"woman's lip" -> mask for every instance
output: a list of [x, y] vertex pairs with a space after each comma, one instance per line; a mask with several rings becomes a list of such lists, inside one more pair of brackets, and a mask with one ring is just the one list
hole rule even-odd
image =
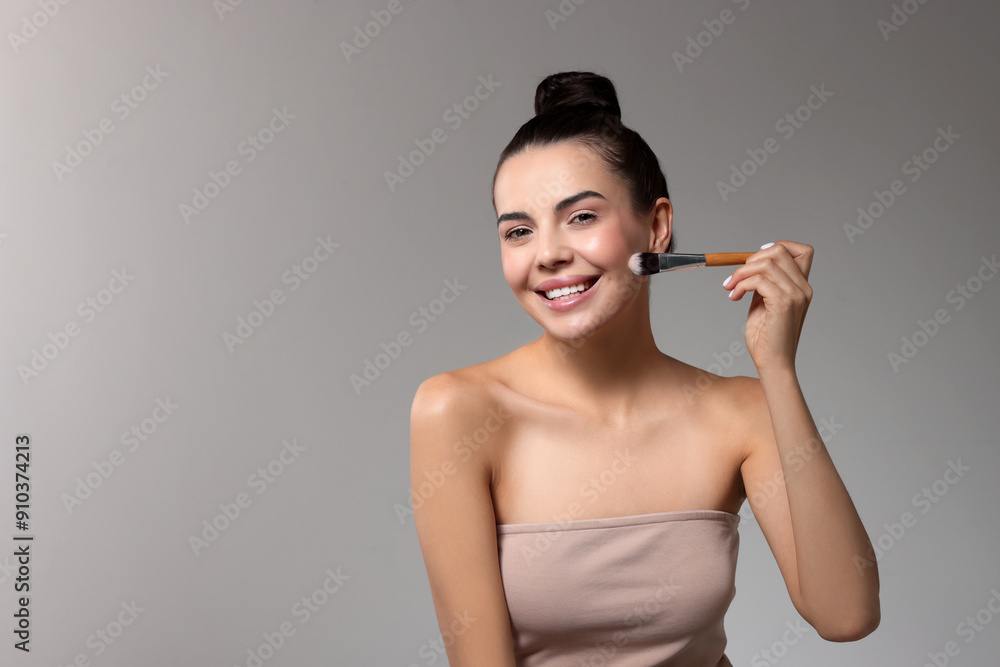
[[557, 311], [564, 311], [575, 307], [590, 297], [591, 293], [594, 292], [600, 283], [599, 276], [589, 289], [569, 297], [556, 300], [551, 300], [546, 297], [543, 292], [535, 292], [539, 299], [547, 306], [551, 309]]

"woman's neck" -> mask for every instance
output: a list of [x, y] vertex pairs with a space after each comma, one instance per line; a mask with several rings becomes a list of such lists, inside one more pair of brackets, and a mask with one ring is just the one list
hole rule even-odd
[[659, 351], [653, 339], [647, 308], [637, 313], [628, 321], [609, 323], [590, 335], [574, 341], [561, 340], [547, 332], [529, 346], [530, 366], [537, 371], [536, 378], [545, 383], [547, 389], [561, 397], [570, 397], [576, 407], [596, 409], [609, 416], [615, 415], [624, 416], [637, 406], [650, 380], [664, 371], [664, 362], [674, 361]]

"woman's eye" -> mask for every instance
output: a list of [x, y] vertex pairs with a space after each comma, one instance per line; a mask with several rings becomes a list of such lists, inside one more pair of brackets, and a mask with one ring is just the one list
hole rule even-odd
[[504, 236], [505, 240], [515, 240], [522, 237], [522, 234], [518, 234], [521, 232], [528, 233], [528, 230], [522, 227], [510, 229]]
[[580, 213], [574, 216], [573, 220], [578, 220], [584, 224], [586, 224], [597, 218], [596, 214], [585, 212], [584, 213]]

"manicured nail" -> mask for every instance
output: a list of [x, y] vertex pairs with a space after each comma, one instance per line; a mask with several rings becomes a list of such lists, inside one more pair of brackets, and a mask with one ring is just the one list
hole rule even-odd
[[774, 244], [772, 241], [771, 243], [767, 243], [761, 246], [760, 250], [766, 249], [773, 246]]
[[729, 292], [729, 298], [731, 299], [733, 294], [735, 291], [735, 289]]
[[730, 275], [724, 280], [723, 285], [725, 287], [727, 286], [732, 277], [732, 275]]

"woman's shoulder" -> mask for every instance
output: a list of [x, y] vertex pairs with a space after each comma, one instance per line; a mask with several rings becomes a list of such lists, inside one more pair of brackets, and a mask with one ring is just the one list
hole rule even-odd
[[414, 396], [410, 417], [411, 459], [415, 468], [441, 469], [457, 460], [477, 462], [475, 466], [463, 465], [462, 469], [486, 482], [492, 481], [497, 465], [495, 446], [500, 440], [491, 437], [491, 447], [479, 447], [479, 440], [468, 447], [469, 436], [484, 430], [491, 434], [513, 418], [510, 389], [504, 384], [504, 372], [498, 359], [467, 367], [443, 372], [428, 378], [419, 385]]
[[735, 404], [745, 405], [748, 398], [754, 397], [760, 394], [759, 378], [748, 376], [723, 376], [675, 358], [663, 355], [665, 363], [663, 377], [664, 386], [670, 386], [679, 391], [690, 407], [733, 409]]
[[501, 402], [505, 390], [509, 391], [506, 380], [511, 364], [515, 359], [516, 350], [501, 357], [469, 366], [440, 373], [427, 378], [418, 386], [413, 403], [413, 414], [433, 415], [438, 414], [447, 414], [459, 419], [471, 413], [478, 414], [483, 409]]
[[721, 376], [696, 367], [687, 379], [682, 392], [692, 413], [718, 432], [720, 438], [729, 441], [742, 451], [758, 440], [771, 429], [768, 407], [759, 378], [751, 376]]
[[695, 418], [716, 423], [739, 423], [766, 408], [763, 392], [758, 378], [750, 376], [723, 376], [676, 359], [670, 358], [670, 371], [664, 374], [664, 386], [671, 387], [671, 395], [680, 397], [680, 403], [688, 414]]

